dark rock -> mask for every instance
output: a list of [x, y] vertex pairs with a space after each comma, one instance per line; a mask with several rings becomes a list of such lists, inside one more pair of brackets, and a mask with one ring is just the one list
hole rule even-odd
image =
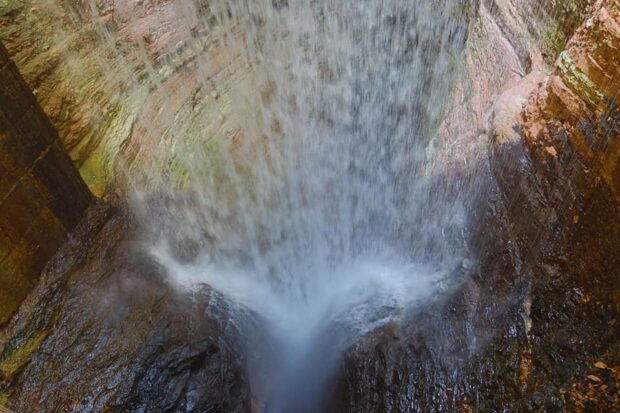
[[[241, 369], [243, 359], [235, 345], [234, 326], [229, 326], [226, 318], [212, 316], [210, 305], [214, 303], [212, 293], [206, 290], [192, 299], [173, 290], [164, 280], [159, 270], [146, 255], [135, 249], [132, 242], [133, 226], [128, 217], [105, 206], [95, 206], [68, 243], [48, 266], [40, 284], [27, 301], [19, 319], [9, 327], [3, 353], [0, 357], [0, 371], [5, 371], [4, 390], [10, 393], [11, 406], [15, 411], [120, 412], [247, 412], [249, 408], [249, 391]], [[7, 371], [18, 351], [29, 351], [31, 355], [13, 372]], [[37, 348], [27, 348], [39, 338]]]
[[91, 195], [64, 149], [58, 142], [57, 134], [13, 63], [6, 58], [6, 51], [3, 47], [0, 51], [0, 81], [0, 276], [3, 287], [0, 293], [0, 325], [7, 322], [32, 287], [46, 263], [66, 240], [68, 234], [78, 223], [91, 201]]

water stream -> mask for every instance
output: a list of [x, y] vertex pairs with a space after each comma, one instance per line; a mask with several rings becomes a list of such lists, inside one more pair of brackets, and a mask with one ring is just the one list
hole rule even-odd
[[465, 222], [461, 203], [444, 197], [428, 166], [433, 160], [433, 139], [464, 34], [459, 1], [405, 2], [401, 0], [276, 2], [268, 1], [249, 2], [210, 2], [212, 13], [226, 26], [235, 28], [221, 37], [225, 48], [238, 48], [251, 67], [254, 90], [246, 90], [248, 102], [262, 102], [255, 115], [241, 122], [241, 142], [219, 142], [205, 150], [190, 150], [181, 161], [189, 173], [182, 189], [166, 191], [164, 206], [147, 224], [158, 229], [149, 250], [166, 269], [175, 286], [189, 291], [206, 284], [237, 305], [258, 314], [271, 341], [270, 352], [248, 368], [260, 407], [268, 412], [313, 412], [325, 410], [325, 394], [343, 351], [367, 332], [398, 319], [407, 311], [449, 289], [464, 253], [460, 232]]
[[[462, 194], [451, 190], [435, 164], [434, 139], [466, 35], [468, 1], [338, 0], [222, 0], [210, 1], [173, 1], [177, 34], [187, 42], [202, 32], [219, 28], [214, 41], [222, 54], [242, 60], [246, 75], [227, 96], [233, 96], [227, 104], [237, 129], [231, 132], [230, 120], [213, 112], [208, 102], [198, 106], [199, 119], [218, 119], [217, 131], [192, 128], [173, 115], [168, 122], [173, 133], [166, 137], [153, 135], [159, 158], [140, 170], [150, 185], [128, 178], [133, 192], [133, 206], [147, 234], [143, 246], [164, 267], [172, 284], [187, 293], [207, 285], [229, 301], [233, 319], [250, 311], [257, 315], [269, 339], [268, 352], [247, 366], [260, 410], [268, 412], [323, 412], [325, 396], [343, 351], [366, 333], [399, 319], [412, 309], [449, 291], [458, 281], [459, 268], [467, 256], [464, 230], [466, 223]], [[214, 53], [198, 55], [192, 60], [194, 81], [211, 88]], [[159, 84], [156, 66], [146, 60], [146, 71]], [[260, 347], [251, 342], [243, 344], [251, 351]], [[160, 110], [165, 119], [166, 104]]]

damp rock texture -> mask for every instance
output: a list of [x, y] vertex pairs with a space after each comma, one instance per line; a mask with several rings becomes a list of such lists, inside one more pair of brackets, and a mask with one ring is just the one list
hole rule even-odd
[[241, 358], [226, 339], [234, 328], [226, 319], [211, 316], [210, 304], [214, 299], [209, 292], [198, 293], [193, 298], [178, 294], [163, 281], [160, 271], [147, 256], [136, 251], [132, 242], [133, 227], [125, 215], [106, 206], [98, 205], [90, 209], [88, 216], [43, 273], [41, 282], [23, 305], [19, 315], [4, 332], [0, 360], [0, 392], [10, 408], [17, 412], [165, 412], [248, 412], [249, 392], [241, 370]]
[[80, 177], [53, 127], [3, 46], [0, 43], [0, 285], [0, 325], [7, 322], [21, 301], [37, 282], [40, 273], [46, 263], [67, 239], [69, 234], [78, 223], [91, 200], [90, 192]]
[[350, 349], [343, 362], [341, 411], [371, 412], [434, 411], [617, 411], [620, 407], [620, 333], [619, 322], [620, 238], [617, 179], [619, 123], [617, 101], [620, 90], [619, 65], [619, 2], [598, 0], [589, 4], [584, 20], [560, 55], [550, 73], [538, 69], [514, 81], [492, 104], [484, 132], [489, 138], [489, 155], [481, 161], [487, 173], [487, 192], [480, 197], [479, 206], [472, 212], [475, 250], [480, 251], [473, 275], [465, 281], [456, 296], [414, 315], [408, 323], [371, 334]]
[[[617, 0], [560, 0], [551, 2], [525, 1], [486, 0], [472, 3], [478, 16], [468, 29], [464, 59], [442, 119], [436, 145], [442, 164], [479, 172], [481, 192], [469, 208], [467, 234], [476, 257], [464, 262], [458, 291], [408, 315], [405, 322], [386, 326], [363, 337], [345, 353], [330, 396], [331, 410], [344, 412], [515, 411], [547, 412], [564, 411], [605, 412], [620, 411], [620, 117], [617, 101], [620, 90], [620, 5]], [[161, 278], [162, 271], [135, 242], [135, 226], [126, 214], [98, 204], [48, 266], [18, 314], [5, 329], [0, 342], [0, 400], [16, 411], [123, 412], [245, 412], [251, 410], [252, 393], [243, 369], [246, 360], [233, 343], [238, 326], [219, 309], [218, 297], [207, 290], [190, 296], [176, 292]], [[186, 46], [181, 28], [171, 24], [180, 11], [166, 1], [131, 2], [136, 20], [126, 20], [115, 2], [98, 1], [97, 20], [92, 22], [92, 12], [71, 2], [57, 2], [60, 21], [33, 26], [49, 15], [20, 1], [8, 1], [0, 19], [10, 49], [45, 108], [90, 187], [103, 194], [115, 173], [117, 155], [131, 166], [158, 148], [166, 153], [175, 141], [171, 119], [178, 119], [202, 132], [208, 129], [204, 108], [213, 108], [226, 137], [238, 136], [229, 91], [243, 82], [245, 64], [235, 53], [210, 42], [204, 27], [195, 24], [200, 44]], [[117, 84], [108, 84], [108, 67], [87, 57], [118, 48], [122, 51], [113, 71], [125, 64], [132, 75]], [[62, 25], [65, 43], [33, 42], [37, 29]], [[204, 53], [213, 61], [207, 84], [195, 82], [197, 66], [190, 63]], [[71, 49], [81, 76], [74, 91], [66, 80], [76, 71], [59, 58]], [[101, 44], [100, 31], [114, 36]], [[87, 34], [96, 40], [79, 47]], [[467, 181], [468, 175], [448, 174]]]
[[[0, 2], [0, 37], [30, 88], [37, 97], [90, 190], [97, 196], [109, 195], [117, 190], [120, 176], [130, 175], [156, 160], [158, 169], [178, 168], [173, 155], [174, 142], [182, 137], [190, 143], [205, 135], [231, 137], [240, 129], [231, 109], [231, 97], [235, 88], [244, 87], [247, 80], [247, 63], [237, 50], [229, 49], [217, 41], [222, 31], [237, 33], [238, 22], [230, 22], [226, 27], [216, 22], [207, 1], [164, 0], [132, 1], [70, 1], [66, 0], [31, 2], [11, 0]], [[163, 160], [157, 158], [158, 148], [164, 151]]]

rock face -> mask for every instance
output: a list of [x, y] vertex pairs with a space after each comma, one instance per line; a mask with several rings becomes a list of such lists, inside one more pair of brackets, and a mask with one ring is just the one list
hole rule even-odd
[[[585, 22], [577, 31], [557, 60], [555, 68], [549, 76], [534, 73], [500, 98], [497, 102], [518, 102], [507, 111], [505, 106], [495, 106], [493, 135], [495, 139], [498, 178], [511, 192], [535, 193], [536, 197], [522, 197], [515, 202], [522, 208], [511, 211], [511, 218], [518, 222], [528, 215], [529, 223], [523, 222], [516, 233], [522, 245], [532, 251], [534, 259], [544, 259], [545, 251], [534, 252], [544, 244], [561, 243], [563, 260], [580, 278], [580, 282], [598, 296], [611, 300], [618, 309], [619, 287], [617, 252], [620, 248], [618, 220], [619, 207], [618, 184], [620, 120], [617, 99], [620, 89], [619, 55], [620, 45], [620, 7], [617, 1], [597, 1], [590, 4]], [[516, 158], [523, 165], [529, 165], [525, 174], [523, 168], [515, 165]], [[552, 224], [554, 228], [553, 234], [542, 230]], [[532, 237], [546, 240], [531, 244]], [[523, 176], [518, 184], [512, 175]], [[504, 156], [514, 150], [513, 155]]]
[[[407, 323], [374, 333], [352, 347], [345, 357], [340, 386], [344, 388], [339, 405], [342, 412], [510, 411], [615, 411], [620, 407], [618, 365], [620, 354], [618, 320], [619, 315], [610, 299], [593, 295], [592, 283], [585, 284], [577, 261], [569, 261], [582, 257], [568, 256], [563, 232], [555, 219], [547, 220], [542, 224], [531, 217], [542, 198], [535, 170], [523, 150], [517, 158], [515, 151], [506, 149], [501, 158], [492, 159], [487, 172], [489, 193], [480, 199], [473, 227], [477, 228], [476, 247], [481, 251], [471, 277], [466, 280], [455, 296], [413, 315]], [[510, 181], [497, 177], [501, 170]], [[524, 233], [532, 230], [534, 220], [537, 232]]]
[[492, 99], [487, 121], [482, 120], [481, 136], [491, 137], [489, 158], [478, 157], [488, 179], [471, 219], [475, 251], [480, 251], [474, 276], [467, 280], [456, 297], [413, 316], [411, 322], [375, 333], [351, 348], [344, 362], [342, 411], [566, 411], [615, 411], [619, 409], [620, 361], [619, 295], [620, 208], [617, 189], [619, 119], [616, 100], [620, 90], [617, 59], [620, 55], [618, 1], [595, 1], [588, 7], [586, 19], [560, 55], [550, 75], [546, 74], [543, 66], [533, 65], [531, 74], [509, 81], [500, 97]]
[[[598, 1], [591, 6], [591, 12], [586, 22], [576, 33], [560, 56], [553, 74], [547, 78], [530, 100], [523, 114], [523, 132], [530, 146], [541, 155], [545, 153], [553, 158], [560, 156], [564, 146], [569, 144], [591, 175], [596, 175], [605, 182], [616, 198], [620, 197], [619, 141], [615, 137], [619, 135], [617, 98], [619, 93], [620, 69], [620, 5], [613, 1]], [[564, 135], [564, 139], [557, 140], [559, 134]]]
[[165, 412], [249, 412], [249, 391], [241, 368], [243, 359], [234, 347], [235, 324], [216, 316], [219, 308], [217, 298], [208, 291], [197, 294], [192, 298], [179, 294], [165, 283], [159, 269], [153, 265], [151, 260], [135, 248], [135, 229], [124, 214], [103, 205], [95, 205], [68, 242], [46, 269], [38, 286], [22, 308], [20, 316], [11, 323], [0, 341], [0, 390], [3, 402], [9, 399], [9, 407], [18, 412]]
[[[476, 19], [472, 22], [464, 53], [463, 63], [444, 114], [437, 141], [443, 164], [466, 169], [470, 166], [465, 163], [474, 161], [480, 153], [484, 155], [492, 109], [498, 97], [513, 88], [523, 91], [524, 87], [522, 79], [533, 74], [541, 78], [545, 76], [556, 58], [583, 18], [585, 0], [567, 0], [544, 2], [536, 0], [509, 1], [497, 0], [484, 0], [479, 3]], [[511, 112], [520, 111], [522, 103], [503, 101], [516, 106]], [[501, 108], [495, 112], [503, 113]]]
[[[0, 36], [30, 88], [34, 91], [89, 188], [97, 196], [107, 195], [118, 188], [118, 179], [156, 161], [160, 170], [176, 168], [172, 142], [187, 141], [190, 145], [197, 135], [224, 138], [234, 136], [239, 126], [230, 106], [235, 89], [247, 87], [247, 64], [237, 51], [219, 43], [219, 34], [223, 29], [233, 33], [236, 22], [229, 22], [229, 28], [217, 23], [207, 1], [164, 0], [137, 1], [68, 1], [62, 0], [30, 4], [17, 0], [0, 2]], [[163, 98], [167, 105], [159, 105]]]
[[[552, 219], [556, 234], [545, 237], [548, 243], [557, 242], [563, 244], [569, 265], [581, 277], [580, 281], [601, 299], [611, 300], [617, 307], [620, 303], [620, 283], [617, 252], [620, 248], [620, 229], [617, 218], [620, 211], [619, 173], [620, 169], [620, 114], [617, 101], [620, 91], [620, 4], [616, 1], [596, 1], [590, 5], [587, 18], [560, 55], [550, 76], [541, 79], [534, 88], [527, 86], [522, 89], [523, 107], [513, 119], [512, 138], [506, 139], [507, 132], [496, 132], [497, 139], [513, 141], [513, 147], [522, 146], [532, 170], [536, 172], [536, 180], [527, 184], [539, 191], [539, 200], [529, 202], [531, 223], [522, 229], [521, 239], [530, 238], [537, 225], [545, 225]], [[508, 175], [519, 171], [509, 170], [498, 174], [501, 180], [509, 181]], [[500, 147], [497, 152], [501, 158], [507, 149]], [[516, 220], [521, 211], [513, 211], [513, 216]]]
[[7, 322], [19, 304], [37, 282], [39, 274], [47, 262], [67, 239], [68, 235], [78, 223], [91, 200], [91, 195], [67, 154], [57, 134], [2, 45], [0, 43], [0, 285], [0, 325]]

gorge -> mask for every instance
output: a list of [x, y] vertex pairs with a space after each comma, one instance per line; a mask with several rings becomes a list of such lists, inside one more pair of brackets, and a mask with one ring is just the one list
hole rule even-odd
[[422, 0], [316, 1], [242, 0], [0, 0], [0, 271], [0, 404], [16, 412], [370, 412], [615, 411], [620, 409], [620, 161], [620, 3], [616, 0]]

